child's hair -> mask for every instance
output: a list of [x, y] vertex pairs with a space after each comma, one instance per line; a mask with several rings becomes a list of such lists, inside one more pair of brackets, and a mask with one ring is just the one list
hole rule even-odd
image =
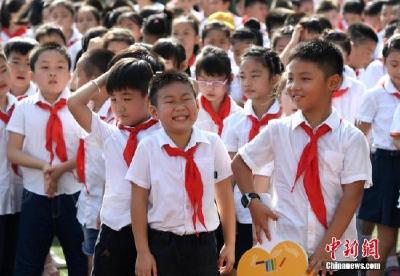
[[195, 32], [196, 35], [199, 35], [199, 25], [200, 25], [198, 20], [192, 15], [182, 15], [173, 19], [172, 25], [173, 24], [176, 22], [182, 23], [186, 23], [190, 24]]
[[176, 68], [180, 68], [182, 64], [186, 59], [186, 55], [184, 46], [177, 40], [172, 38], [162, 38], [157, 41], [152, 48], [152, 51], [156, 53], [162, 57], [162, 58], [170, 60], [173, 60], [175, 67]]
[[21, 12], [20, 19], [22, 22], [26, 22], [28, 26], [37, 26], [41, 24], [42, 24], [43, 19], [43, 15], [42, 14], [45, 4], [40, 0], [32, 0], [21, 8]]
[[261, 25], [259, 21], [255, 18], [250, 18], [244, 23], [244, 27], [248, 28], [251, 32], [253, 32], [256, 38], [256, 40], [254, 44], [257, 45], [261, 46], [264, 44], [263, 41], [263, 35], [261, 32]]
[[184, 73], [177, 72], [173, 71], [167, 71], [165, 72], [156, 74], [150, 82], [149, 87], [149, 97], [151, 105], [156, 106], [157, 106], [157, 95], [160, 90], [165, 87], [171, 84], [176, 82], [184, 84], [188, 86], [192, 92], [194, 97], [196, 97], [196, 93], [192, 83], [189, 77]]
[[400, 34], [395, 34], [390, 38], [384, 46], [383, 51], [382, 49], [382, 54], [384, 58], [387, 58], [391, 51], [396, 50], [396, 51], [400, 51]]
[[106, 84], [106, 88], [109, 95], [113, 95], [114, 92], [118, 91], [122, 91], [128, 89], [138, 90], [143, 97], [147, 95], [149, 83], [153, 76], [153, 72], [150, 65], [145, 61], [132, 58], [125, 58], [120, 60], [110, 69], [110, 73]]
[[51, 3], [49, 8], [51, 13], [53, 9], [60, 6], [65, 8], [66, 9], [71, 13], [72, 17], [76, 16], [75, 15], [75, 9], [73, 3], [68, 0], [56, 0], [52, 2]]
[[107, 32], [103, 37], [103, 48], [107, 48], [111, 42], [124, 42], [129, 45], [131, 45], [135, 43], [134, 37], [132, 35], [127, 29], [119, 28], [115, 27]]
[[316, 10], [316, 13], [320, 14], [321, 13], [325, 13], [333, 10], [339, 12], [339, 8], [338, 7], [333, 1], [329, 0], [324, 0], [320, 2]]
[[169, 36], [171, 33], [171, 23], [166, 14], [162, 13], [159, 13], [151, 15], [144, 20], [143, 25], [143, 33], [146, 35], [151, 35], [160, 38]]
[[291, 1], [285, 0], [274, 0], [270, 6], [271, 10], [275, 9], [282, 8], [290, 10], [293, 10], [293, 3]]
[[120, 15], [126, 12], [132, 12], [133, 10], [133, 8], [129, 6], [120, 6], [120, 7], [113, 9], [110, 10], [105, 14], [104, 19], [104, 26], [107, 28], [111, 28], [115, 26]]
[[225, 35], [229, 40], [230, 36], [230, 31], [229, 27], [225, 24], [217, 21], [213, 21], [213, 22], [208, 23], [205, 25], [201, 35], [202, 40], [204, 41], [208, 34], [210, 32], [214, 30], [219, 31], [225, 34]]
[[2, 28], [8, 28], [10, 24], [11, 16], [11, 14], [20, 11], [20, 9], [24, 6], [25, 2], [25, 0], [3, 0], [1, 5], [0, 16], [0, 24]]
[[129, 11], [131, 12], [124, 12], [119, 15], [117, 20], [117, 24], [119, 24], [123, 21], [121, 20], [127, 19], [133, 22], [140, 27], [142, 27], [143, 22], [143, 18], [137, 13], [133, 11]]
[[349, 37], [346, 33], [339, 31], [329, 31], [324, 34], [322, 38], [323, 38], [323, 40], [330, 42], [336, 45], [340, 48], [348, 55], [350, 55], [351, 51], [351, 42]]
[[309, 42], [300, 43], [291, 53], [289, 57], [289, 63], [295, 59], [316, 64], [321, 70], [324, 73], [325, 77], [329, 77], [335, 74], [342, 76], [343, 70], [343, 58], [341, 53], [339, 49], [332, 43], [327, 41], [319, 40], [307, 41]]
[[333, 29], [333, 27], [330, 21], [326, 17], [321, 14], [320, 15], [316, 15], [316, 19], [318, 20], [321, 27], [323, 31], [325, 30], [329, 30]]
[[398, 27], [399, 23], [398, 22], [395, 22], [391, 23], [385, 27], [384, 32], [384, 42], [390, 38], [395, 32]]
[[296, 12], [292, 14], [290, 14], [288, 15], [285, 21], [284, 25], [287, 25], [294, 26], [298, 24], [302, 18], [306, 17], [306, 14], [303, 12]]
[[79, 11], [84, 10], [90, 12], [94, 17], [98, 23], [99, 25], [101, 22], [101, 16], [99, 10], [95, 7], [87, 4], [83, 4], [79, 9]]
[[29, 38], [15, 37], [11, 39], [10, 39], [4, 47], [4, 52], [7, 58], [9, 58], [12, 53], [17, 53], [23, 55], [27, 55], [34, 47], [38, 45], [37, 41], [34, 40]]
[[223, 50], [219, 48], [210, 45], [203, 48], [196, 60], [195, 68], [196, 76], [198, 76], [202, 73], [209, 76], [226, 76], [226, 77], [230, 83], [231, 79], [231, 74], [232, 72], [230, 59], [227, 53]]
[[107, 33], [108, 31], [108, 29], [102, 26], [98, 26], [88, 30], [83, 36], [81, 40], [82, 44], [82, 48], [83, 52], [86, 52], [88, 48], [90, 40], [97, 37], [101, 37]]
[[369, 41], [373, 41], [376, 43], [378, 42], [378, 38], [375, 32], [372, 28], [367, 25], [363, 23], [356, 23], [349, 26], [347, 32], [351, 40], [354, 44], [359, 44], [369, 40]]
[[54, 35], [59, 36], [66, 46], [66, 43], [67, 45], [66, 38], [60, 27], [57, 26], [53, 24], [47, 23], [49, 24], [45, 24], [39, 27], [38, 28], [35, 33], [35, 39], [38, 41], [42, 40], [40, 39], [46, 36], [50, 36]]
[[41, 54], [47, 51], [55, 51], [62, 55], [66, 60], [68, 64], [68, 70], [72, 69], [71, 68], [71, 60], [67, 50], [66, 47], [58, 45], [59, 44], [53, 43], [47, 43], [49, 44], [39, 45], [33, 49], [30, 53], [30, 59], [29, 57], [31, 71], [34, 72], [35, 70], [35, 65], [39, 58]]
[[282, 37], [287, 37], [291, 38], [292, 35], [294, 30], [293, 26], [289, 25], [284, 27], [283, 27], [275, 31], [273, 34], [271, 42], [272, 46], [272, 49], [275, 49], [277, 45], [279, 39], [284, 38]]
[[281, 75], [284, 71], [284, 66], [280, 59], [278, 54], [274, 51], [268, 48], [256, 46], [252, 46], [246, 50], [242, 57], [243, 60], [250, 58], [255, 60], [260, 63], [269, 70], [271, 76], [277, 75]]
[[83, 3], [85, 3], [85, 5], [91, 6], [95, 8], [96, 8], [97, 11], [103, 11], [104, 9], [104, 7], [101, 1], [99, 0], [87, 0]]
[[354, 14], [360, 15], [361, 16], [364, 10], [365, 5], [364, 2], [355, 0], [350, 0], [352, 1], [345, 1], [343, 5], [343, 14], [349, 13]]
[[231, 37], [231, 43], [234, 44], [238, 42], [247, 42], [252, 44], [256, 44], [257, 42], [257, 38], [255, 34], [249, 28], [245, 27], [241, 27], [241, 28], [236, 29], [233, 33]]
[[276, 9], [272, 9], [268, 14], [265, 22], [266, 26], [267, 29], [270, 34], [271, 30], [279, 28], [283, 26], [285, 22], [285, 21], [289, 14], [295, 13], [291, 10], [286, 9], [282, 8], [278, 8]]
[[107, 71], [109, 62], [110, 62], [114, 55], [114, 53], [113, 52], [106, 49], [95, 49], [87, 52], [81, 57], [79, 61], [80, 61], [87, 76], [95, 77]]
[[244, 7], [246, 8], [251, 6], [257, 3], [260, 3], [268, 6], [268, 4], [266, 0], [245, 0], [244, 3]]
[[312, 17], [313, 18], [305, 17], [301, 19], [299, 23], [302, 27], [310, 33], [313, 33], [322, 34], [323, 30], [323, 28], [318, 18]]
[[367, 16], [379, 16], [381, 12], [383, 4], [383, 1], [377, 0], [373, 0], [375, 1], [368, 2], [364, 10], [364, 15]]

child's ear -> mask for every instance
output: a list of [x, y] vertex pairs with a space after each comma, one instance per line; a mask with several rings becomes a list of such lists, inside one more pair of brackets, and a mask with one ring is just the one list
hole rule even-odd
[[341, 85], [342, 81], [342, 77], [338, 74], [334, 74], [328, 78], [328, 84], [329, 90], [333, 92], [334, 91], [339, 89]]
[[149, 106], [149, 112], [152, 117], [157, 120], [159, 119], [156, 106], [155, 106], [150, 103]]

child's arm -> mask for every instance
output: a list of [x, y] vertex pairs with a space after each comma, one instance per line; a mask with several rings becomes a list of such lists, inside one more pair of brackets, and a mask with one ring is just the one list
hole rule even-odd
[[289, 56], [292, 49], [300, 42], [301, 32], [303, 31], [303, 27], [299, 24], [295, 26], [290, 42], [289, 42], [280, 55], [280, 58], [283, 64], [286, 66], [288, 63]]
[[71, 95], [68, 100], [68, 107], [73, 116], [83, 129], [85, 129], [89, 134], [91, 131], [92, 116], [92, 112], [87, 105], [92, 97], [94, 97], [100, 91], [100, 87], [103, 87], [106, 83], [108, 76], [108, 71], [94, 80], [89, 82], [83, 86], [79, 88], [76, 92]]
[[357, 127], [363, 132], [365, 136], [368, 136], [369, 133], [371, 128], [371, 123], [366, 122], [358, 121], [356, 124]]
[[227, 178], [215, 184], [215, 197], [219, 212], [223, 231], [224, 241], [224, 245], [221, 251], [219, 259], [219, 264], [220, 272], [223, 273], [229, 272], [232, 268], [235, 261], [235, 238], [236, 232], [235, 228], [236, 224], [235, 211], [234, 201], [230, 178]]
[[131, 218], [132, 222], [132, 229], [135, 241], [135, 244], [137, 252], [137, 256], [135, 270], [136, 275], [157, 275], [156, 263], [153, 255], [151, 254], [148, 241], [148, 218], [147, 220], [149, 190], [140, 187], [132, 182]]
[[327, 230], [324, 236], [315, 250], [310, 260], [309, 265], [307, 272], [311, 272], [314, 268], [317, 272], [317, 270], [321, 269], [322, 262], [327, 261], [331, 261], [330, 254], [325, 249], [326, 245], [331, 243], [332, 238], [340, 239], [347, 228], [355, 213], [357, 208], [360, 203], [362, 198], [365, 181], [357, 181], [350, 184], [342, 185], [343, 194], [338, 204], [333, 217], [332, 221]]

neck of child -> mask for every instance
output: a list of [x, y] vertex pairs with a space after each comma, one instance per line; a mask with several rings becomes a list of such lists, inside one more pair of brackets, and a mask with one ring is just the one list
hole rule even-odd
[[0, 97], [0, 110], [4, 110], [5, 111], [7, 104], [7, 95], [5, 94], [1, 96]]
[[216, 113], [218, 113], [220, 109], [222, 103], [226, 96], [225, 94], [220, 100], [212, 101], [210, 102], [213, 109]]
[[304, 111], [305, 110], [302, 111], [303, 115], [309, 124], [313, 129], [320, 125], [329, 117], [332, 112], [332, 108], [330, 104], [330, 106], [325, 108], [318, 107], [318, 108], [314, 110]]
[[64, 33], [67, 40], [67, 45], [68, 43], [68, 41], [71, 39], [73, 32], [72, 28], [70, 29], [64, 29], [63, 32]]
[[150, 119], [150, 114], [147, 114], [145, 115], [140, 119], [128, 125], [130, 127], [135, 127], [145, 122]]
[[12, 94], [16, 97], [24, 95], [29, 88], [29, 85], [25, 87], [12, 87], [10, 90], [11, 94]]
[[106, 102], [108, 98], [108, 94], [105, 92], [103, 88], [102, 88], [97, 96], [97, 97], [92, 98], [93, 106], [93, 112], [97, 113], [101, 108], [105, 102]]
[[41, 93], [43, 97], [48, 103], [52, 104], [56, 102], [60, 96], [62, 92], [62, 91], [56, 94], [52, 93], [48, 93], [48, 92], [41, 91]]
[[192, 129], [189, 130], [177, 133], [172, 132], [168, 132], [166, 129], [166, 132], [171, 139], [175, 144], [176, 146], [182, 150], [186, 149], [185, 148], [188, 144], [190, 140], [192, 132]]
[[264, 114], [266, 114], [273, 104], [274, 103], [274, 99], [273, 97], [269, 97], [265, 99], [252, 99], [252, 107], [254, 112], [258, 118], [259, 119], [261, 119], [262, 118]]

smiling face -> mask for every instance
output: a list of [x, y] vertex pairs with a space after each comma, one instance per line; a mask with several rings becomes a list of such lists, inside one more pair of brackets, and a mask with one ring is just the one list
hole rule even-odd
[[11, 86], [11, 90], [25, 90], [29, 87], [31, 79], [31, 73], [28, 54], [27, 55], [23, 55], [19, 53], [15, 52], [12, 52], [8, 58], [8, 61], [11, 72], [11, 80], [12, 78]]
[[394, 50], [392, 49], [387, 57], [386, 59], [385, 57], [384, 63], [391, 80], [396, 88], [400, 90], [400, 51], [398, 50]]

